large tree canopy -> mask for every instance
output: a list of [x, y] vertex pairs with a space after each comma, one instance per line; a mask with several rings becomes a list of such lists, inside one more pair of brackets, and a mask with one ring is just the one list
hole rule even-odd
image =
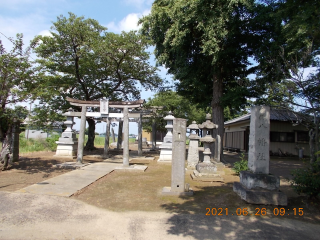
[[153, 3], [151, 14], [142, 19], [142, 33], [151, 39], [155, 45], [155, 54], [159, 64], [165, 65], [170, 73], [178, 80], [177, 89], [178, 93], [189, 98], [193, 102], [206, 106], [211, 105], [213, 122], [219, 125], [218, 132], [223, 138], [224, 128], [223, 106], [229, 106], [236, 109], [242, 107], [247, 102], [245, 97], [250, 95], [246, 84], [238, 85], [239, 82], [248, 83], [247, 75], [251, 73], [250, 65], [248, 58], [252, 52], [249, 47], [250, 38], [249, 23], [249, 8], [254, 1], [236, 0], [232, 1], [182, 0], [157, 0]]
[[[29, 51], [25, 52], [23, 49], [23, 38], [22, 34], [17, 34], [16, 40], [12, 39], [13, 47], [10, 51], [6, 51], [0, 39], [0, 141], [1, 147], [0, 160], [7, 158], [8, 152], [11, 148], [11, 138], [13, 118], [17, 118], [19, 120], [23, 120], [27, 111], [23, 108], [18, 106], [12, 107], [18, 102], [26, 100], [30, 95], [32, 93], [31, 88], [34, 77], [34, 72], [31, 64], [29, 60]], [[4, 168], [5, 168], [7, 163], [6, 162]]]
[[[42, 72], [42, 79], [36, 84], [42, 89], [42, 93], [40, 97], [41, 103], [37, 111], [41, 111], [47, 113], [38, 115], [39, 116], [49, 115], [48, 107], [55, 112], [59, 111], [61, 113], [71, 106], [64, 100], [68, 97], [83, 100], [97, 100], [105, 97], [111, 100], [130, 100], [140, 98], [140, 92], [137, 87], [141, 86], [146, 89], [154, 89], [160, 86], [162, 81], [157, 74], [157, 69], [149, 64], [149, 53], [145, 51], [148, 46], [148, 41], [142, 36], [133, 31], [126, 33], [117, 34], [106, 32], [106, 28], [102, 26], [95, 20], [77, 16], [69, 12], [69, 19], [63, 16], [59, 16], [51, 29], [51, 36], [37, 36], [33, 41], [34, 49], [38, 57], [39, 71]], [[95, 127], [93, 119], [87, 118], [89, 125], [89, 137], [86, 147], [91, 150], [93, 146]]]

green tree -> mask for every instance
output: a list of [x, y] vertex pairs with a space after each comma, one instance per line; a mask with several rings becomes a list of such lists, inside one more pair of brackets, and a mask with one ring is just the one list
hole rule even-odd
[[18, 33], [16, 39], [10, 39], [14, 46], [11, 51], [7, 51], [4, 47], [0, 39], [0, 142], [2, 147], [0, 157], [2, 162], [4, 158], [7, 158], [11, 150], [11, 140], [13, 118], [16, 118], [23, 121], [26, 116], [27, 110], [22, 107], [17, 106], [12, 109], [9, 106], [25, 100], [30, 97], [31, 93], [32, 80], [34, 79], [34, 72], [29, 60], [29, 52], [23, 50], [23, 35]]
[[[95, 20], [82, 17], [78, 17], [72, 13], [69, 13], [69, 19], [63, 16], [59, 16], [51, 28], [51, 32], [52, 36], [37, 36], [33, 42], [35, 51], [38, 58], [39, 69], [42, 73], [42, 79], [37, 83], [41, 90], [40, 105], [37, 111], [43, 111], [42, 107], [49, 108], [53, 111], [60, 114], [68, 109], [71, 106], [65, 101], [66, 97], [89, 101], [96, 100], [106, 97], [110, 100], [130, 100], [140, 98], [140, 92], [137, 86], [139, 84], [146, 89], [153, 89], [161, 85], [161, 80], [157, 74], [157, 68], [153, 67], [148, 63], [149, 55], [146, 51], [149, 42], [142, 36], [133, 31], [126, 33], [116, 34], [106, 32], [106, 28], [102, 26]], [[86, 145], [86, 149], [94, 149], [95, 123], [93, 118], [87, 118], [89, 129], [88, 141]], [[81, 110], [73, 106], [77, 111]]]
[[166, 121], [162, 119], [167, 115], [170, 110], [173, 116], [177, 118], [182, 118], [187, 119], [187, 126], [193, 122], [191, 121], [196, 121], [198, 124], [204, 122], [205, 118], [206, 111], [211, 109], [202, 109], [198, 107], [198, 105], [190, 103], [188, 99], [180, 95], [173, 91], [169, 90], [170, 91], [163, 91], [156, 93], [153, 98], [149, 98], [145, 105], [144, 104], [145, 108], [153, 112], [152, 117], [147, 122], [143, 122], [143, 128], [151, 133], [152, 129], [152, 121], [155, 120], [156, 122], [156, 126], [158, 130], [166, 131], [165, 127]]
[[[320, 2], [315, 0], [289, 0], [285, 1], [266, 1], [260, 7], [260, 19], [265, 21], [256, 21], [255, 23], [261, 34], [259, 37], [263, 40], [261, 45], [255, 47], [255, 56], [259, 64], [257, 72], [256, 89], [260, 89], [260, 96], [256, 102], [261, 103], [266, 102], [273, 106], [279, 107], [291, 110], [295, 108], [298, 112], [300, 124], [304, 124], [309, 129], [311, 162], [315, 161], [316, 156], [315, 152], [319, 151], [319, 94], [319, 59], [318, 57], [320, 49], [320, 25], [319, 21], [320, 13]], [[311, 67], [318, 69], [312, 74], [307, 74]], [[262, 29], [260, 22], [267, 22], [268, 25], [264, 24]]]
[[247, 42], [251, 41], [249, 27], [251, 16], [249, 11], [253, 1], [236, 0], [232, 1], [182, 0], [156, 0], [153, 4], [150, 14], [139, 21], [142, 25], [142, 33], [155, 43], [155, 53], [158, 63], [165, 66], [178, 82], [177, 87], [177, 92], [191, 101], [206, 106], [212, 106], [212, 121], [220, 126], [214, 134], [218, 134], [223, 137], [224, 130], [223, 126], [224, 122], [223, 110], [225, 106], [238, 109], [243, 108], [246, 102], [246, 96], [251, 96], [245, 83], [240, 86], [239, 82], [248, 83], [247, 75], [252, 72], [248, 58], [252, 52]]

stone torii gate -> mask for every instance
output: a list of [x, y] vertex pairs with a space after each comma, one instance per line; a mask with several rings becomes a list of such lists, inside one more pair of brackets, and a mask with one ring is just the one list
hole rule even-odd
[[[124, 143], [123, 146], [123, 167], [129, 167], [129, 117], [136, 118], [140, 118], [139, 123], [139, 131], [141, 128], [141, 113], [129, 113], [129, 108], [133, 109], [134, 108], [141, 107], [145, 101], [141, 99], [136, 101], [124, 102], [112, 102], [107, 100], [95, 101], [87, 101], [79, 100], [67, 97], [66, 100], [70, 102], [71, 105], [81, 107], [82, 109], [81, 113], [79, 112], [69, 112], [63, 115], [77, 117], [81, 116], [80, 131], [79, 135], [78, 144], [77, 163], [82, 164], [83, 160], [83, 154], [85, 130], [86, 121], [86, 117], [96, 117], [109, 118], [107, 117], [116, 118], [123, 118]], [[87, 107], [100, 107], [100, 112], [87, 112]], [[109, 113], [109, 107], [121, 109], [122, 113]], [[140, 138], [140, 131], [139, 133], [139, 146], [142, 146], [142, 138]]]

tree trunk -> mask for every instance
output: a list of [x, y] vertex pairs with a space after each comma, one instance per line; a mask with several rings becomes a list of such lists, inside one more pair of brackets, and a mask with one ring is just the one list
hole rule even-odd
[[86, 150], [90, 150], [90, 151], [95, 149], [94, 145], [95, 133], [95, 123], [94, 119], [90, 118], [87, 118], [88, 126], [89, 124], [88, 131], [88, 140], [85, 147]]
[[106, 129], [105, 136], [104, 151], [103, 156], [104, 158], [108, 158], [109, 143], [110, 139], [110, 126], [111, 120], [108, 118], [106, 118]]
[[314, 129], [310, 129], [309, 132], [309, 138], [310, 154], [310, 163], [311, 163], [315, 162], [316, 158], [315, 149], [315, 131]]
[[12, 144], [12, 125], [10, 124], [6, 133], [5, 139], [4, 140], [2, 144], [2, 149], [0, 155], [0, 162], [4, 164], [3, 165], [2, 170], [6, 170], [8, 168], [9, 162], [12, 160], [10, 159]]
[[[211, 104], [212, 110], [212, 119], [213, 123], [218, 125], [218, 129], [213, 129], [213, 136], [215, 139], [218, 134], [221, 138], [221, 142], [223, 142], [224, 132], [224, 115], [223, 108], [221, 104], [221, 98], [223, 94], [223, 83], [221, 77], [220, 79], [217, 75], [213, 75], [213, 95]], [[221, 144], [221, 151], [219, 152], [222, 152], [222, 145], [224, 144]]]

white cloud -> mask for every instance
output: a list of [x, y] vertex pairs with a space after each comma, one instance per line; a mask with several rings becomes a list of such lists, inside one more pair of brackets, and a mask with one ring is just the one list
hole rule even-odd
[[52, 37], [52, 35], [50, 31], [48, 30], [44, 30], [40, 32], [37, 34], [39, 35]]
[[131, 5], [137, 8], [141, 8], [140, 9], [145, 7], [147, 7], [145, 6], [150, 7], [153, 2], [153, 0], [124, 0], [124, 1], [127, 5]]
[[107, 25], [108, 30], [111, 31], [119, 33], [119, 32], [124, 31], [136, 30], [140, 29], [141, 26], [138, 26], [138, 22], [140, 18], [149, 14], [150, 12], [150, 10], [146, 10], [142, 12], [144, 13], [131, 13], [129, 14], [118, 23], [116, 23], [113, 21], [108, 24]]
[[[33, 14], [29, 15], [16, 18], [4, 17], [0, 17], [0, 25], [1, 27], [0, 32], [4, 34], [6, 37], [10, 37], [15, 39], [16, 34], [18, 33], [22, 33], [24, 37], [23, 38], [25, 44], [28, 45], [29, 41], [33, 39], [38, 31], [39, 32], [43, 31], [43, 29], [49, 29], [50, 26], [44, 23], [45, 21], [43, 16], [36, 14]], [[12, 47], [12, 43], [11, 43], [2, 35], [0, 35], [0, 39], [3, 40], [3, 45], [4, 43], [5, 48], [11, 49]]]

